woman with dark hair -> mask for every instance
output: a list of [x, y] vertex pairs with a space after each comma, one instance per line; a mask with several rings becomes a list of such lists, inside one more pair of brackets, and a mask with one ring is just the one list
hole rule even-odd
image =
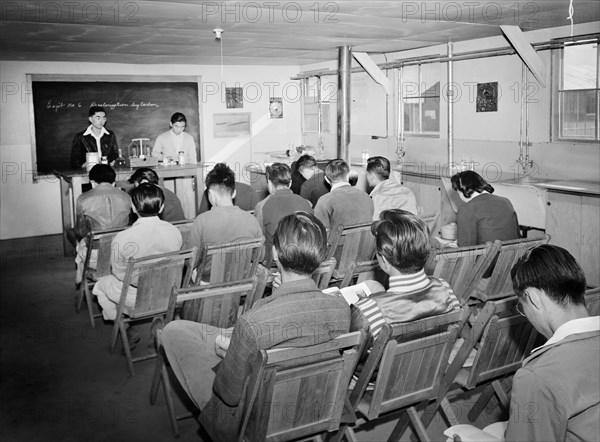
[[458, 247], [483, 244], [487, 242], [497, 240], [504, 241], [520, 238], [517, 215], [510, 201], [506, 198], [492, 195], [495, 189], [474, 171], [463, 171], [451, 177], [452, 188], [458, 192], [462, 200], [466, 203], [458, 208], [457, 225], [458, 229], [457, 236]]

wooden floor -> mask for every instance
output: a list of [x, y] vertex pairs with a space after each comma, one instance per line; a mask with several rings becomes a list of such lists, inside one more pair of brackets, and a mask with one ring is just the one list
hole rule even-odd
[[[136, 377], [130, 377], [120, 348], [112, 355], [108, 353], [111, 325], [97, 318], [97, 328], [91, 328], [86, 311], [76, 313], [73, 305], [75, 268], [72, 258], [63, 258], [61, 237], [57, 235], [0, 242], [1, 269], [0, 316], [0, 397], [2, 401], [0, 421], [0, 440], [5, 441], [157, 441], [173, 440], [161, 391], [156, 404], [152, 407], [148, 401], [150, 380], [154, 367], [154, 360], [136, 364]], [[356, 434], [361, 440], [374, 442], [386, 439], [394, 424], [394, 419], [367, 426]], [[181, 441], [200, 441], [197, 422], [190, 419], [180, 422]], [[476, 400], [476, 395], [467, 395], [455, 402], [455, 409], [460, 419], [466, 421], [467, 407]], [[445, 425], [437, 415], [429, 430], [434, 440], [446, 440], [442, 433]], [[476, 424], [483, 426], [498, 419], [498, 410], [492, 405]], [[138, 355], [148, 350], [148, 327], [141, 327], [142, 340], [135, 351]], [[184, 402], [178, 400], [176, 406], [182, 413], [185, 409]], [[407, 432], [401, 440], [411, 440]]]

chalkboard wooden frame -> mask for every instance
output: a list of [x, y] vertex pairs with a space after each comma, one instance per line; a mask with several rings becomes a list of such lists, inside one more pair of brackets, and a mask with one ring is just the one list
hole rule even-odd
[[[27, 90], [32, 91], [32, 96], [29, 100], [30, 129], [32, 162], [34, 171], [34, 182], [44, 177], [52, 175], [51, 170], [38, 171], [38, 140], [36, 134], [36, 123], [35, 118], [36, 114], [33, 82], [45, 83], [50, 82], [67, 82], [72, 83], [73, 90], [77, 91], [77, 83], [82, 83], [82, 88], [91, 83], [131, 83], [139, 88], [144, 86], [139, 83], [168, 83], [177, 88], [177, 83], [194, 83], [197, 87], [197, 103], [193, 103], [194, 109], [197, 105], [198, 121], [188, 118], [188, 127], [197, 127], [197, 139], [195, 135], [198, 161], [204, 158], [203, 133], [202, 117], [201, 76], [180, 76], [168, 75], [164, 76], [148, 75], [75, 75], [49, 74], [26, 74]], [[87, 121], [87, 110], [79, 126], [73, 127], [72, 136], [85, 129]], [[164, 131], [168, 130], [168, 120], [172, 112], [178, 112], [177, 103], [173, 103], [172, 111], [168, 114], [167, 121], [163, 121], [161, 116], [161, 124], [166, 124]], [[107, 115], [109, 119], [108, 129], [110, 130], [111, 110], [107, 108]], [[118, 144], [123, 151], [124, 157], [127, 150], [127, 145]], [[71, 149], [71, 144], [69, 139], [69, 146], [62, 149]], [[154, 136], [163, 132], [159, 130]], [[192, 134], [196, 135], [195, 129]]]

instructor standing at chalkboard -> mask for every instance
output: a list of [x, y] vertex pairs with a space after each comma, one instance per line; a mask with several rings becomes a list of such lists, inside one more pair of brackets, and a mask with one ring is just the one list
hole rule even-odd
[[104, 127], [107, 120], [105, 109], [96, 105], [89, 108], [89, 120], [91, 124], [86, 130], [76, 134], [73, 140], [71, 159], [71, 166], [76, 169], [86, 166], [86, 153], [91, 152], [99, 152], [99, 157], [106, 156], [110, 165], [118, 156], [118, 146], [115, 133], [108, 130]]
[[152, 156], [162, 161], [169, 156], [174, 161], [179, 161], [179, 152], [183, 152], [185, 160], [185, 164], [197, 164], [195, 140], [192, 136], [184, 132], [187, 122], [185, 114], [177, 112], [172, 115], [170, 123], [170, 130], [159, 135], [156, 140], [152, 152]]

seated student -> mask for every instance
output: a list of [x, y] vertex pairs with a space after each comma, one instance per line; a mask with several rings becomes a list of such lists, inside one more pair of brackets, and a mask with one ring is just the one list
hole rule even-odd
[[270, 195], [257, 204], [255, 210], [255, 216], [262, 228], [265, 238], [265, 261], [269, 263], [271, 255], [270, 250], [272, 243], [272, 239], [279, 222], [283, 217], [297, 211], [304, 211], [312, 214], [313, 210], [309, 202], [300, 196], [295, 194], [290, 190], [291, 178], [291, 171], [290, 167], [282, 163], [274, 163], [266, 168], [266, 172], [267, 184]]
[[[327, 236], [323, 225], [314, 216], [307, 213], [298, 212], [282, 218], [274, 234], [272, 252], [282, 277], [282, 284], [271, 296], [257, 301], [252, 308], [239, 318], [225, 349], [216, 344], [217, 338], [227, 331], [188, 321], [173, 321], [166, 325], [161, 335], [163, 346], [175, 375], [188, 395], [201, 411], [200, 420], [214, 440], [225, 441], [234, 440], [241, 416], [238, 406], [243, 404], [244, 385], [250, 373], [258, 350], [276, 347], [303, 347], [326, 342], [348, 331], [350, 323], [350, 308], [344, 299], [322, 293], [311, 278], [312, 272], [321, 264], [326, 252]], [[225, 353], [223, 361], [217, 354]]]
[[[159, 186], [160, 187], [164, 195], [164, 209], [160, 215], [160, 218], [165, 221], [172, 222], [184, 220], [185, 218], [181, 202], [175, 193], [162, 186]], [[143, 167], [137, 169], [127, 181], [136, 187], [145, 182], [153, 184], [158, 186], [159, 185], [159, 178], [156, 172], [149, 168]]]
[[290, 188], [294, 194], [299, 195], [301, 190], [302, 185], [306, 180], [302, 174], [300, 173], [299, 168], [298, 160], [292, 162], [290, 167], [292, 171], [291, 184]]
[[[164, 196], [162, 191], [158, 186], [148, 183], [143, 183], [131, 191], [132, 208], [139, 217], [133, 225], [115, 236], [111, 245], [111, 274], [100, 278], [94, 287], [93, 294], [97, 296], [105, 320], [115, 320], [129, 258], [133, 259], [180, 250], [182, 245], [182, 237], [179, 229], [168, 222], [162, 220], [158, 217], [164, 206]], [[128, 291], [125, 306], [134, 307], [137, 292], [135, 279]], [[130, 342], [134, 344], [139, 340], [139, 336], [131, 336]]]
[[330, 191], [330, 185], [326, 182], [324, 172], [320, 170], [315, 159], [309, 155], [302, 155], [297, 161], [298, 169], [299, 173], [307, 180], [302, 184], [299, 195], [311, 202], [312, 207], [314, 208], [319, 198]]
[[411, 190], [397, 182], [394, 176], [391, 172], [390, 162], [387, 158], [380, 156], [376, 156], [368, 159], [367, 166], [367, 183], [373, 188], [370, 194], [374, 204], [374, 209], [373, 220], [379, 219], [379, 215], [383, 210], [394, 209], [402, 209], [417, 215], [417, 204], [415, 196]]
[[[131, 201], [127, 193], [114, 186], [116, 175], [115, 171], [110, 166], [103, 164], [97, 164], [90, 169], [89, 178], [92, 188], [78, 197], [75, 208], [76, 218], [74, 230], [67, 233], [71, 240], [76, 243], [77, 255], [75, 260], [77, 266], [76, 281], [78, 285], [82, 281], [83, 265], [87, 249], [84, 241], [80, 241], [92, 230], [104, 230], [128, 226], [131, 209]], [[97, 256], [97, 251], [93, 251], [90, 261], [90, 267], [95, 268]]]
[[480, 175], [473, 171], [463, 171], [451, 177], [452, 188], [459, 192], [459, 196], [466, 203], [458, 208], [457, 221], [457, 243], [459, 247], [483, 244], [487, 242], [496, 240], [505, 241], [519, 238], [519, 226], [516, 213], [510, 201], [506, 198], [493, 195], [494, 188], [483, 179]]
[[349, 172], [349, 167], [345, 161], [341, 159], [336, 159], [329, 162], [326, 167], [325, 172], [327, 182], [331, 185], [331, 191], [320, 197], [315, 207], [315, 214], [323, 223], [330, 232], [335, 230], [339, 225], [348, 226], [372, 221], [373, 211], [373, 202], [368, 194], [359, 189], [351, 186], [348, 180]]
[[373, 339], [377, 337], [384, 323], [394, 324], [408, 322], [449, 312], [460, 308], [459, 303], [448, 283], [440, 279], [427, 276], [424, 271], [429, 245], [427, 225], [415, 215], [403, 210], [395, 209], [383, 211], [380, 215], [380, 219], [372, 224], [372, 231], [376, 238], [377, 259], [382, 270], [389, 275], [389, 287], [387, 291], [372, 294], [367, 298], [360, 299], [352, 308], [352, 331], [363, 329], [367, 330], [370, 339], [365, 348], [370, 348]]
[[[534, 349], [514, 376], [511, 394], [510, 414], [504, 437], [505, 441], [597, 441], [600, 435], [600, 316], [590, 316], [585, 304], [586, 282], [584, 272], [573, 256], [566, 250], [557, 246], [547, 244], [532, 248], [512, 267], [511, 274], [514, 290], [519, 300], [518, 311], [528, 319], [538, 332], [549, 339], [544, 345]], [[460, 437], [455, 435], [453, 440], [460, 441]]]
[[[254, 210], [256, 203], [256, 194], [254, 190], [250, 185], [235, 181], [235, 196], [232, 203], [245, 211], [250, 211]], [[208, 197], [208, 189], [204, 190], [198, 213], [203, 213], [212, 209], [212, 205]], [[227, 167], [226, 163], [217, 163], [213, 168], [218, 168]]]
[[[261, 238], [263, 234], [261, 226], [252, 214], [234, 205], [233, 200], [236, 194], [235, 173], [225, 164], [215, 166], [207, 175], [205, 180], [208, 193], [208, 198], [212, 206], [211, 210], [198, 215], [193, 224], [190, 237], [190, 246], [197, 246], [201, 252], [206, 245], [221, 244], [246, 239]], [[207, 263], [208, 272], [201, 276], [203, 280], [208, 281], [210, 267]]]

